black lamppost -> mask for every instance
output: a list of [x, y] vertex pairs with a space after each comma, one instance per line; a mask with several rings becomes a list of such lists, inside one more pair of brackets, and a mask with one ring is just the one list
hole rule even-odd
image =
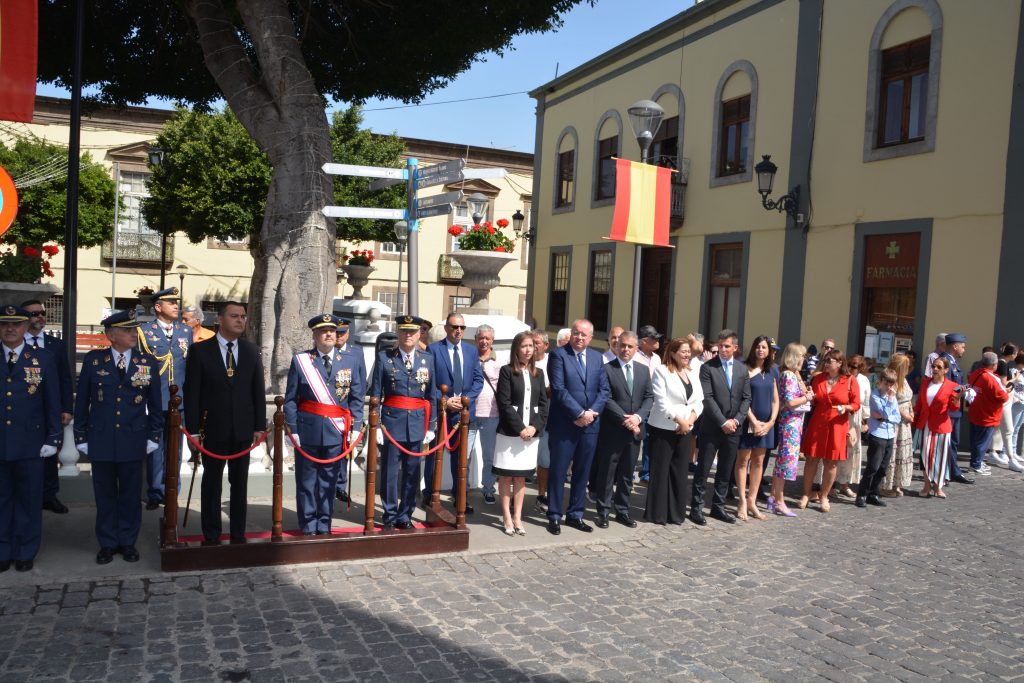
[[[641, 163], [646, 163], [651, 144], [661, 124], [665, 109], [652, 100], [642, 100], [636, 102], [627, 109], [632, 129], [641, 151]], [[638, 329], [640, 279], [642, 262], [642, 248], [641, 244], [636, 244], [634, 262], [633, 293], [632, 297], [630, 323], [632, 331]]]
[[523, 225], [525, 221], [525, 217], [518, 208], [512, 217], [513, 230], [517, 239], [524, 236], [528, 243], [532, 244], [536, 237], [536, 228], [531, 226], [523, 235]]
[[762, 155], [762, 161], [755, 165], [755, 172], [757, 176], [758, 191], [762, 198], [762, 205], [767, 210], [775, 210], [781, 213], [785, 213], [792, 218], [798, 227], [803, 221], [803, 216], [798, 213], [800, 186], [796, 185], [790, 192], [774, 200], [768, 198], [773, 190], [774, 179], [778, 169], [776, 165], [770, 160], [770, 155]]
[[[162, 242], [161, 245], [161, 261], [159, 289], [162, 290], [165, 288], [167, 237], [166, 229], [161, 229]], [[165, 157], [165, 151], [157, 147], [152, 147], [147, 151], [149, 165], [153, 167], [157, 167], [161, 165]]]
[[189, 270], [189, 269], [186, 265], [182, 264], [176, 267], [179, 275], [179, 294], [182, 311], [185, 307], [184, 284], [185, 277]]
[[[404, 220], [395, 221], [394, 228], [394, 232], [399, 249], [399, 267], [397, 283], [396, 301], [400, 304], [396, 307], [401, 309], [404, 315], [407, 309], [402, 303], [404, 299], [401, 289], [402, 279], [402, 263], [406, 242], [409, 236], [408, 223]], [[397, 315], [398, 311], [393, 311], [393, 315]]]

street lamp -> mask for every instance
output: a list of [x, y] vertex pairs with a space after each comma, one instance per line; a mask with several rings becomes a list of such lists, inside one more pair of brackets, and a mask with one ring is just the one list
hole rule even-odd
[[[399, 248], [399, 267], [397, 283], [396, 301], [401, 304], [404, 298], [401, 291], [402, 275], [402, 257], [405, 250], [405, 244], [408, 238], [408, 223], [404, 220], [395, 221], [394, 228], [394, 232]], [[400, 306], [404, 315], [406, 307]], [[397, 310], [393, 314], [397, 315]]]
[[488, 201], [487, 197], [477, 191], [467, 198], [467, 202], [469, 207], [474, 224], [479, 224], [486, 215], [488, 205]]
[[[162, 239], [161, 248], [161, 259], [160, 280], [159, 289], [162, 290], [165, 288], [166, 262], [167, 237], [166, 230], [161, 230]], [[156, 147], [152, 147], [147, 151], [148, 160], [150, 166], [155, 167], [162, 165], [166, 155], [163, 149]]]
[[184, 279], [189, 270], [187, 266], [183, 264], [176, 267], [179, 275], [179, 299], [181, 304], [181, 308], [184, 309], [185, 305], [184, 288]]
[[518, 208], [512, 218], [513, 230], [517, 239], [524, 237], [527, 241], [527, 242], [532, 244], [536, 236], [536, 232], [535, 228], [531, 226], [525, 233], [523, 231], [524, 227], [525, 217]]
[[[664, 113], [664, 109], [652, 100], [639, 100], [626, 109], [633, 131], [641, 152], [641, 162], [646, 164], [649, 151], [654, 138], [661, 124]], [[631, 307], [631, 329], [638, 330], [639, 300], [640, 280], [642, 260], [642, 245], [635, 245], [633, 292]]]
[[791, 217], [798, 226], [802, 223], [803, 216], [798, 213], [799, 203], [800, 186], [796, 185], [790, 192], [773, 201], [768, 198], [773, 190], [774, 181], [778, 168], [770, 159], [770, 155], [762, 155], [762, 161], [755, 165], [755, 172], [757, 176], [758, 191], [762, 198], [762, 205], [767, 210], [775, 210], [781, 213], [785, 213]]

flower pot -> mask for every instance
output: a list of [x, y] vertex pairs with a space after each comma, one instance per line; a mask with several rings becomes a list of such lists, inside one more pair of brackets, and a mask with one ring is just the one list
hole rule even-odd
[[513, 254], [498, 252], [489, 252], [466, 250], [449, 254], [463, 268], [462, 286], [471, 288], [471, 306], [463, 311], [474, 314], [501, 314], [502, 310], [491, 307], [489, 300], [490, 291], [500, 284], [499, 273], [504, 266], [518, 258]]
[[12, 282], [0, 282], [0, 304], [19, 306], [24, 300], [36, 299], [44, 303], [51, 295], [60, 294], [62, 289], [52, 284], [43, 284]]
[[348, 282], [353, 288], [352, 300], [363, 300], [367, 298], [363, 294], [362, 289], [368, 282], [371, 273], [377, 270], [370, 265], [360, 265], [346, 264], [340, 268], [345, 272]]
[[153, 307], [154, 303], [152, 294], [139, 294], [138, 297], [141, 305], [144, 311], [144, 315], [149, 316], [153, 316]]

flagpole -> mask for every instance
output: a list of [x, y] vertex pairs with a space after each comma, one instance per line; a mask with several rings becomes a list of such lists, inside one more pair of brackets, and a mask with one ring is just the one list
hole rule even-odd
[[[630, 330], [634, 331], [638, 330], [639, 303], [641, 280], [642, 252], [642, 245], [638, 243], [635, 246], [633, 282], [633, 293], [631, 306], [630, 325]], [[647, 163], [649, 147], [649, 142], [638, 138], [641, 149], [641, 163]]]

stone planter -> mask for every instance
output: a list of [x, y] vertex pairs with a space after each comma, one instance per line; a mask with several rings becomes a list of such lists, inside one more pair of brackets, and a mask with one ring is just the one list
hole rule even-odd
[[153, 294], [140, 294], [138, 297], [145, 316], [153, 316]]
[[448, 254], [459, 263], [463, 270], [462, 285], [471, 289], [471, 306], [467, 309], [463, 309], [466, 313], [488, 315], [488, 314], [499, 315], [503, 313], [500, 309], [492, 308], [489, 299], [490, 291], [500, 284], [499, 272], [505, 265], [518, 259], [516, 255], [507, 253], [466, 250]]
[[376, 269], [368, 265], [360, 265], [346, 264], [341, 267], [345, 274], [349, 283], [353, 289], [353, 293], [350, 299], [355, 300], [364, 300], [367, 298], [363, 295], [362, 288], [367, 285], [370, 275]]
[[0, 282], [0, 304], [7, 305], [20, 305], [24, 300], [36, 299], [44, 303], [52, 295], [61, 293], [61, 289], [54, 284], [42, 284], [7, 282]]

